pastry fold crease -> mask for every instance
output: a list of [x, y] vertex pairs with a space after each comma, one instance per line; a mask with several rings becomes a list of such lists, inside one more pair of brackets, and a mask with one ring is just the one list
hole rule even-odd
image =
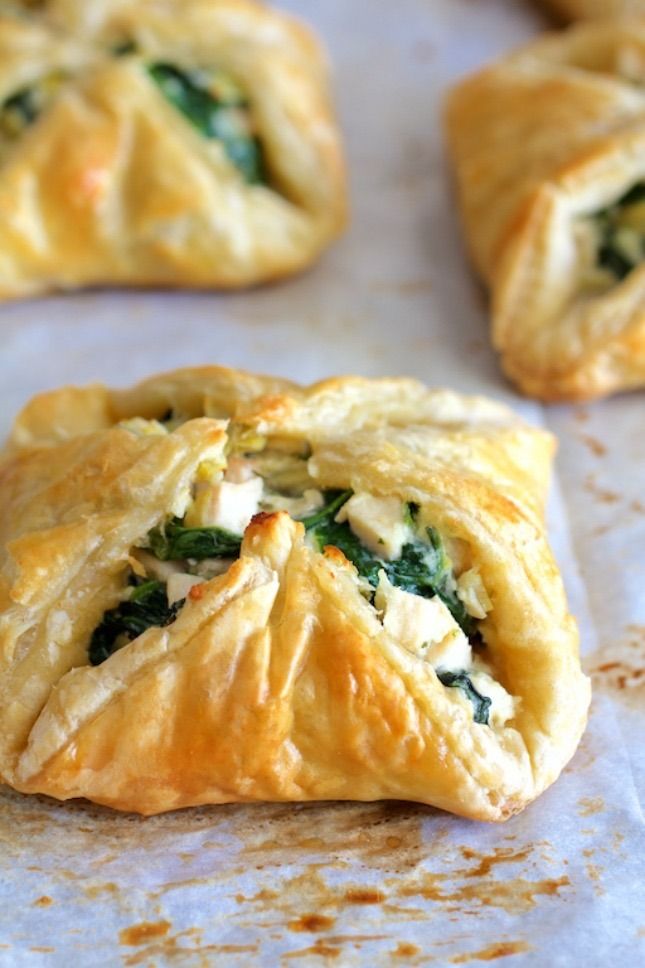
[[645, 19], [582, 25], [534, 42], [458, 84], [449, 95], [445, 116], [448, 146], [455, 170], [459, 205], [472, 260], [491, 292], [492, 336], [506, 374], [527, 394], [546, 400], [583, 400], [645, 385], [645, 235], [640, 204], [645, 177]]
[[[3, 503], [0, 572], [0, 772], [5, 782], [22, 791], [91, 799], [118, 809], [151, 814], [197, 804], [261, 800], [412, 799], [474, 818], [501, 821], [524, 807], [555, 779], [575, 750], [586, 720], [590, 686], [579, 668], [577, 631], [544, 533], [543, 504], [553, 448], [551, 435], [525, 425], [502, 405], [429, 389], [410, 380], [334, 379], [309, 387], [213, 367], [161, 375], [129, 391], [66, 389], [35, 398], [20, 415], [0, 465], [0, 499]], [[182, 518], [203, 469], [241, 461], [251, 447], [253, 460], [284, 455], [305, 465], [311, 486], [324, 494], [369, 494], [372, 501], [398, 500], [442, 538], [459, 582], [477, 572], [490, 599], [471, 641], [495, 686], [513, 703], [504, 720], [475, 721], [472, 703], [422, 653], [394, 633], [356, 569], [338, 547], [313, 543], [308, 522], [279, 509], [256, 514], [245, 529], [238, 555], [224, 570], [192, 587], [174, 621], [146, 629], [95, 666], [88, 659], [89, 641], [103, 614], [123, 600], [125, 573], [146, 536], [170, 517]]]

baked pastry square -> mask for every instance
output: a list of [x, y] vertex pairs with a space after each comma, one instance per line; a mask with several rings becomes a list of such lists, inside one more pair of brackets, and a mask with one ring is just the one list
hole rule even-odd
[[326, 64], [318, 43], [306, 27], [254, 0], [181, 0], [86, 3], [80, 1], [40, 5], [34, 15], [0, 15], [0, 297], [6, 298], [89, 285], [126, 285], [221, 288], [246, 286], [293, 273], [310, 265], [342, 228], [345, 218], [345, 183], [339, 136], [329, 101]]
[[579, 669], [577, 627], [569, 614], [560, 577], [545, 540], [542, 507], [553, 447], [551, 435], [528, 427], [498, 403], [425, 388], [412, 380], [334, 379], [306, 388], [284, 381], [211, 367], [164, 374], [128, 391], [68, 388], [35, 398], [20, 415], [0, 468], [0, 544], [0, 773], [5, 782], [21, 791], [90, 799], [119, 809], [151, 814], [197, 804], [263, 800], [402, 799], [419, 801], [477, 819], [503, 820], [521, 809], [555, 779], [574, 751], [585, 724], [590, 685]]
[[628, 22], [581, 25], [536, 41], [459, 84], [449, 95], [446, 113], [447, 141], [455, 170], [461, 213], [473, 261], [491, 291], [493, 342], [501, 354], [504, 370], [525, 393], [547, 400], [587, 399], [645, 385], [645, 91], [645, 19]]

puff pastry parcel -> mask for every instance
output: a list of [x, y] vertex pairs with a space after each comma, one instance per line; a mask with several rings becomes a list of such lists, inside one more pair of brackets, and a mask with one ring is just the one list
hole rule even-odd
[[52, 289], [104, 284], [230, 287], [249, 285], [297, 271], [310, 264], [341, 229], [345, 218], [344, 173], [338, 134], [328, 96], [325, 60], [315, 39], [302, 25], [254, 0], [141, 0], [136, 2], [65, 0], [30, 6], [34, 13], [0, 13], [0, 297], [19, 297]]
[[492, 291], [493, 338], [507, 373], [527, 393], [547, 400], [591, 398], [645, 384], [645, 18], [628, 22], [582, 25], [535, 42], [461, 83], [449, 97], [446, 120], [449, 148], [455, 166], [461, 210], [474, 263]]
[[35, 398], [19, 417], [0, 468], [1, 533], [0, 590], [0, 774], [15, 789], [66, 798], [82, 796], [116, 808], [150, 814], [196, 804], [259, 800], [410, 799], [479, 819], [502, 820], [517, 812], [553, 781], [574, 752], [585, 724], [590, 688], [580, 669], [576, 626], [567, 609], [561, 579], [545, 540], [542, 507], [553, 444], [550, 435], [526, 426], [499, 404], [426, 388], [410, 380], [335, 379], [309, 387], [212, 367], [160, 375], [130, 391], [66, 389]]

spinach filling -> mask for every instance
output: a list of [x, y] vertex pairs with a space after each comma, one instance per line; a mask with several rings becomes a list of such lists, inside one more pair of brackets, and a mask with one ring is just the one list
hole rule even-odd
[[0, 108], [0, 130], [3, 135], [12, 138], [17, 136], [20, 132], [37, 118], [39, 111], [38, 101], [34, 88], [28, 87], [20, 90], [5, 100]]
[[[352, 491], [325, 491], [326, 502], [324, 507], [302, 521], [320, 551], [329, 544], [339, 548], [375, 590], [379, 581], [379, 572], [383, 570], [392, 584], [410, 593], [428, 598], [438, 595], [467, 636], [474, 634], [476, 625], [455, 592], [450, 561], [447, 557], [440, 536], [434, 528], [426, 528], [428, 543], [418, 538], [404, 545], [400, 558], [389, 561], [377, 557], [363, 545], [353, 532], [347, 522], [338, 523], [334, 519], [340, 508], [352, 495]], [[419, 509], [410, 503], [407, 508], [410, 524], [414, 523]]]
[[[334, 519], [340, 508], [352, 495], [352, 490], [344, 491], [327, 491], [325, 506], [302, 522], [320, 551], [327, 545], [337, 546], [355, 566], [358, 572], [375, 590], [379, 581], [379, 572], [383, 570], [391, 584], [418, 596], [431, 598], [436, 595], [443, 601], [464, 633], [472, 640], [478, 636], [474, 619], [468, 613], [455, 592], [451, 566], [439, 534], [433, 527], [425, 528], [429, 544], [417, 539], [404, 545], [400, 558], [390, 561], [380, 559], [363, 546], [346, 522], [338, 523]], [[481, 695], [465, 672], [438, 671], [437, 676], [444, 686], [460, 688], [473, 705], [474, 722], [488, 725], [491, 699]], [[415, 524], [418, 511], [417, 505], [408, 504], [407, 513], [410, 524]]]
[[[330, 545], [339, 549], [375, 591], [382, 569], [392, 584], [410, 593], [428, 598], [439, 596], [466, 635], [472, 640], [478, 636], [475, 623], [456, 594], [451, 565], [440, 536], [434, 528], [426, 527], [427, 542], [417, 538], [405, 544], [400, 557], [391, 561], [379, 558], [363, 545], [347, 523], [334, 521], [337, 513], [353, 494], [352, 490], [324, 492], [325, 504], [311, 515], [299, 519], [319, 551]], [[184, 603], [184, 599], [168, 605], [165, 584], [158, 581], [132, 578], [133, 590], [129, 599], [107, 612], [91, 637], [88, 656], [92, 665], [100, 664], [121, 647], [151, 627], [162, 627], [173, 623]], [[215, 558], [235, 558], [239, 556], [242, 537], [220, 527], [185, 527], [176, 516], [148, 533], [148, 550], [160, 561]], [[491, 699], [480, 694], [466, 673], [439, 670], [436, 674], [444, 686], [461, 689], [472, 704], [474, 722], [488, 725]], [[414, 528], [419, 508], [413, 504], [407, 504], [406, 514], [409, 524]]]
[[599, 234], [598, 265], [610, 273], [620, 282], [645, 258], [645, 183], [638, 183], [613, 205], [597, 214], [594, 219]]
[[53, 71], [31, 85], [23, 87], [7, 98], [0, 105], [0, 135], [8, 140], [14, 140], [19, 137], [26, 128], [36, 121], [39, 116], [58, 92], [68, 77], [64, 71]]
[[462, 672], [457, 673], [448, 671], [438, 671], [437, 676], [444, 686], [460, 688], [471, 702], [473, 706], [473, 718], [476, 723], [487, 725], [489, 721], [489, 713], [492, 702], [490, 698], [480, 694], [466, 673]]
[[198, 560], [221, 557], [226, 558], [234, 558], [239, 556], [242, 538], [221, 527], [185, 527], [179, 518], [173, 518], [169, 522], [150, 531], [148, 537], [150, 550], [156, 558], [162, 561], [193, 558]]
[[149, 628], [166, 626], [173, 623], [184, 602], [179, 601], [170, 606], [167, 601], [165, 585], [158, 581], [139, 581], [135, 579], [132, 593], [129, 599], [121, 603], [116, 608], [106, 611], [100, 624], [93, 632], [88, 650], [90, 662], [94, 666], [99, 665], [123, 645], [136, 638]]
[[220, 141], [228, 157], [249, 184], [266, 183], [264, 159], [260, 141], [251, 130], [248, 102], [237, 86], [227, 75], [197, 71], [184, 71], [171, 64], [156, 63], [148, 67], [148, 73], [166, 98], [204, 137]]

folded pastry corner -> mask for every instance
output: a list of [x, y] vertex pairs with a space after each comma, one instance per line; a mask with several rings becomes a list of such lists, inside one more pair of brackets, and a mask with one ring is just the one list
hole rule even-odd
[[445, 116], [448, 146], [454, 164], [461, 214], [474, 264], [491, 291], [493, 340], [506, 372], [525, 393], [547, 400], [585, 400], [645, 384], [645, 18], [631, 21], [581, 25], [538, 40], [460, 83], [449, 95]]
[[18, 418], [12, 440], [0, 461], [0, 699], [0, 776], [17, 790], [93, 800], [115, 808], [151, 814], [197, 804], [266, 800], [410, 799], [478, 819], [503, 820], [521, 809], [554, 781], [575, 750], [585, 724], [590, 687], [579, 666], [577, 630], [545, 538], [542, 510], [553, 445], [551, 435], [525, 425], [499, 403], [428, 389], [412, 380], [333, 379], [308, 387], [210, 366], [160, 375], [128, 391], [63, 389], [33, 400]]
[[0, 299], [91, 285], [155, 285], [214, 288], [247, 286], [301, 270], [312, 263], [344, 226], [346, 210], [345, 178], [340, 139], [329, 98], [326, 59], [312, 33], [301, 23], [254, 0], [140, 0], [134, 5], [115, 0], [56, 0], [29, 6], [31, 14], [0, 13]]

